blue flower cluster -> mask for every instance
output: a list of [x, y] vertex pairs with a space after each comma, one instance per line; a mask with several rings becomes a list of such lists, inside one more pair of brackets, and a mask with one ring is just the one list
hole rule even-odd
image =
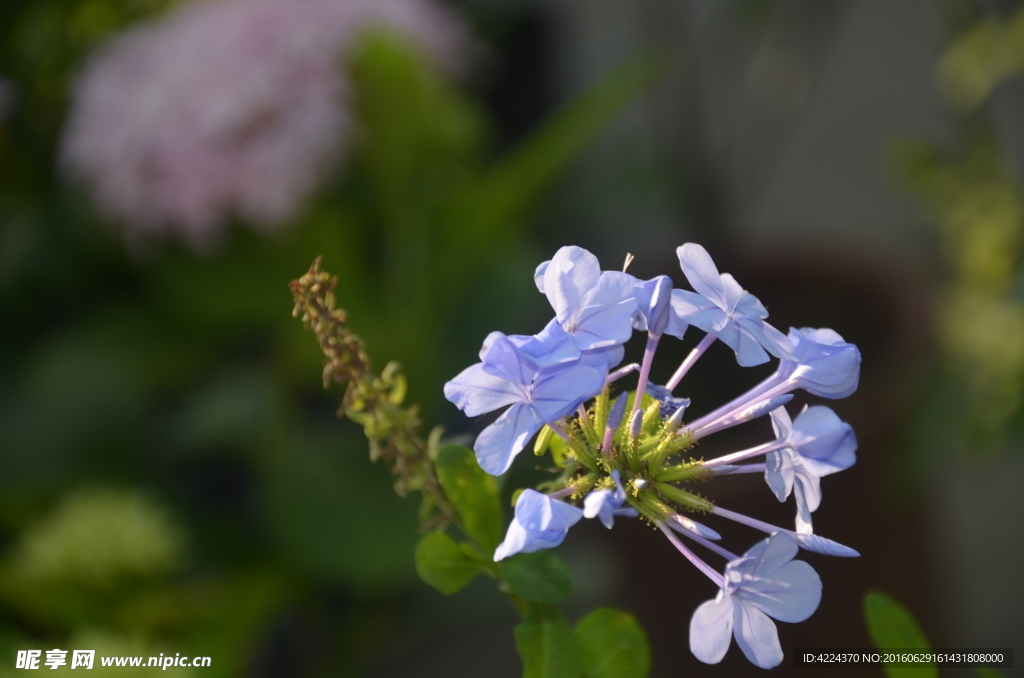
[[[480, 352], [480, 360], [445, 384], [445, 397], [471, 417], [508, 408], [478, 435], [474, 448], [481, 467], [490, 474], [503, 474], [538, 431], [537, 453], [550, 446], [562, 476], [540, 489], [522, 491], [504, 542], [496, 549], [494, 560], [560, 545], [570, 528], [582, 518], [597, 518], [610, 529], [616, 517], [639, 517], [658, 527], [678, 550], [719, 587], [718, 597], [697, 608], [690, 625], [691, 651], [705, 663], [720, 662], [734, 636], [743, 653], [756, 665], [769, 669], [783, 660], [773, 619], [789, 622], [803, 621], [817, 609], [822, 583], [810, 565], [793, 559], [800, 548], [833, 556], [857, 556], [854, 550], [813, 533], [811, 515], [821, 504], [821, 477], [849, 468], [855, 461], [857, 444], [852, 428], [824, 405], [809, 406], [792, 419], [785, 406], [797, 388], [826, 399], [844, 398], [857, 390], [861, 354], [830, 329], [791, 329], [787, 336], [769, 324], [765, 307], [729, 274], [721, 274], [704, 248], [689, 242], [676, 250], [682, 271], [693, 290], [675, 289], [668, 275], [642, 281], [624, 272], [602, 271], [596, 257], [580, 247], [564, 247], [535, 270], [535, 283], [554, 309], [555, 317], [535, 336], [489, 334]], [[687, 372], [716, 339], [732, 349], [740, 366], [754, 366], [778, 357], [777, 371], [749, 391], [694, 421], [683, 422], [690, 400], [672, 395]], [[762, 472], [770, 489], [781, 502], [794, 494], [797, 507], [795, 530], [784, 529], [719, 507], [690, 489], [689, 483], [718, 476]], [[702, 437], [770, 414], [776, 439], [707, 461], [686, 454]], [[665, 334], [682, 339], [690, 325], [706, 333], [664, 386], [648, 382], [656, 348]], [[770, 535], [739, 557], [718, 545], [719, 534], [686, 514], [705, 513], [741, 523]], [[647, 334], [643, 363], [618, 367], [634, 329]], [[678, 536], [692, 540], [728, 561], [721, 573], [691, 551]], [[640, 371], [635, 390], [611, 400], [611, 389], [632, 371]], [[762, 456], [763, 463], [742, 463]]]

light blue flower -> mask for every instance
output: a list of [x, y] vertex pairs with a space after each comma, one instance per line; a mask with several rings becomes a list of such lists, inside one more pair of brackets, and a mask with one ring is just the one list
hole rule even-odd
[[859, 382], [861, 355], [855, 344], [845, 342], [841, 336], [831, 329], [791, 328], [789, 335], [793, 348], [793, 359], [782, 359], [777, 372], [778, 376], [794, 382], [801, 388], [817, 396], [832, 399], [841, 399], [850, 395], [857, 389]]
[[637, 307], [634, 319], [634, 327], [645, 330], [653, 337], [660, 337], [664, 332], [681, 339], [688, 326], [685, 322], [681, 322], [671, 311], [672, 293], [672, 280], [667, 276], [662, 275], [647, 281], [636, 281], [634, 289], [634, 295]]
[[525, 489], [519, 497], [515, 509], [515, 516], [508, 529], [505, 540], [495, 549], [494, 558], [495, 562], [519, 553], [528, 553], [557, 546], [562, 543], [570, 527], [583, 518], [583, 511], [571, 505], [530, 489]]
[[622, 508], [626, 500], [626, 495], [620, 479], [620, 473], [616, 470], [612, 470], [611, 475], [617, 488], [613, 491], [609, 489], [594, 490], [585, 497], [583, 514], [587, 519], [598, 517], [606, 528], [611, 529], [614, 524], [614, 516], [631, 517], [638, 517], [638, 513], [635, 509], [628, 507]]
[[769, 361], [768, 352], [780, 358], [792, 358], [790, 340], [781, 332], [764, 321], [769, 314], [758, 299], [744, 290], [730, 274], [720, 274], [706, 250], [698, 244], [687, 243], [676, 250], [683, 272], [695, 291], [672, 290], [672, 311], [676, 323], [687, 323], [717, 337], [735, 351], [738, 363], [742, 366], [753, 366]]
[[778, 439], [785, 442], [786, 447], [766, 454], [765, 479], [779, 501], [785, 501], [792, 492], [795, 496], [797, 505], [796, 532], [807, 534], [813, 533], [811, 513], [819, 507], [821, 499], [820, 477], [851, 467], [856, 461], [857, 442], [852, 428], [827, 407], [816, 406], [805, 409], [793, 422], [783, 406], [771, 412], [771, 419]]
[[600, 351], [583, 356], [574, 362], [541, 367], [536, 360], [519, 348], [513, 340], [499, 333], [490, 335], [481, 356], [482, 362], [471, 366], [444, 385], [445, 397], [471, 417], [511, 405], [497, 420], [481, 432], [473, 446], [479, 463], [488, 474], [497, 475], [504, 473], [529, 440], [543, 425], [554, 422], [572, 412], [584, 401], [598, 394], [603, 386], [610, 357], [608, 351]]
[[806, 562], [792, 560], [799, 550], [796, 542], [787, 535], [778, 533], [755, 545], [742, 557], [727, 564], [722, 586], [717, 597], [704, 603], [695, 611], [690, 623], [690, 647], [693, 654], [703, 663], [714, 664], [723, 660], [733, 636], [747, 659], [761, 668], [773, 668], [782, 662], [783, 654], [775, 625], [770, 618], [786, 622], [800, 622], [812, 615], [820, 603], [822, 586], [819, 576]]
[[573, 246], [561, 247], [553, 258], [539, 265], [534, 277], [538, 289], [546, 295], [556, 314], [556, 318], [562, 329], [571, 336], [577, 349], [581, 351], [612, 346], [626, 342], [632, 334], [632, 316], [636, 308], [634, 297], [635, 278], [627, 274], [613, 271], [602, 272], [597, 258], [585, 249]]

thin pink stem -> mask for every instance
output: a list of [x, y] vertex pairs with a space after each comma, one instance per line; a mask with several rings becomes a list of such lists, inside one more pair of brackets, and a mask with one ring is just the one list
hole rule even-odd
[[779, 440], [775, 440], [756, 447], [722, 456], [702, 463], [703, 468], [713, 468], [719, 466], [730, 464], [774, 451], [786, 446], [787, 442]]
[[634, 413], [640, 409], [648, 380], [651, 367], [655, 351], [659, 342], [660, 336], [656, 337], [649, 334], [645, 350], [632, 410], [630, 416], [630, 421]]
[[724, 584], [724, 577], [692, 552], [676, 537], [673, 531], [662, 522], [658, 522], [657, 526], [668, 538], [673, 545], [693, 564], [714, 582], [717, 586], [722, 587]]
[[608, 385], [634, 371], [640, 369], [640, 365], [637, 363], [630, 363], [608, 374], [605, 384]]
[[692, 422], [689, 427], [690, 431], [698, 438], [721, 429], [717, 428], [713, 431], [709, 430], [712, 426], [757, 402], [790, 392], [794, 389], [795, 385], [786, 380], [779, 380], [776, 375], [772, 375], [749, 391], [726, 404]]
[[693, 533], [681, 527], [677, 527], [671, 523], [667, 523], [668, 526], [680, 534], [693, 540], [719, 555], [729, 560], [738, 560], [738, 556], [709, 540], [703, 537]]
[[708, 333], [694, 349], [690, 353], [682, 363], [666, 384], [666, 388], [671, 392], [677, 386], [688, 371], [697, 360], [717, 338], [716, 334], [712, 333]]

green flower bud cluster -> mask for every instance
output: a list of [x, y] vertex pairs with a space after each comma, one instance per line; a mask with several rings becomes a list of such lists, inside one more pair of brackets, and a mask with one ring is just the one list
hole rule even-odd
[[[576, 415], [543, 428], [533, 450], [539, 457], [550, 449], [559, 477], [539, 487], [542, 492], [557, 493], [572, 489], [571, 496], [578, 499], [595, 489], [613, 489], [612, 470], [618, 470], [627, 493], [627, 502], [650, 522], [657, 523], [681, 511], [706, 512], [714, 508], [710, 501], [686, 486], [685, 483], [705, 480], [712, 475], [700, 462], [686, 455], [697, 443], [681, 422], [682, 410], [667, 420], [662, 419], [658, 401], [645, 394], [634, 418], [624, 419], [613, 433], [608, 450], [602, 446], [610, 408], [610, 390], [607, 385], [588, 408], [581, 406]], [[631, 393], [626, 411], [630, 411], [636, 393]]]

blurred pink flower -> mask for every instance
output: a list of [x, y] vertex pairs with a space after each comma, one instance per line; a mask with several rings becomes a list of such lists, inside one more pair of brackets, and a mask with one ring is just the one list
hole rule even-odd
[[201, 251], [215, 245], [226, 221], [234, 215], [262, 230], [278, 228], [296, 215], [305, 200], [338, 162], [349, 136], [348, 83], [341, 61], [361, 30], [381, 26], [406, 34], [444, 65], [453, 66], [465, 47], [465, 37], [453, 16], [429, 0], [210, 0], [190, 3], [158, 21], [131, 29], [109, 41], [87, 64], [75, 88], [62, 151], [63, 169], [90, 187], [99, 210], [110, 219], [123, 224], [129, 241], [139, 241], [148, 235], [174, 233]]

